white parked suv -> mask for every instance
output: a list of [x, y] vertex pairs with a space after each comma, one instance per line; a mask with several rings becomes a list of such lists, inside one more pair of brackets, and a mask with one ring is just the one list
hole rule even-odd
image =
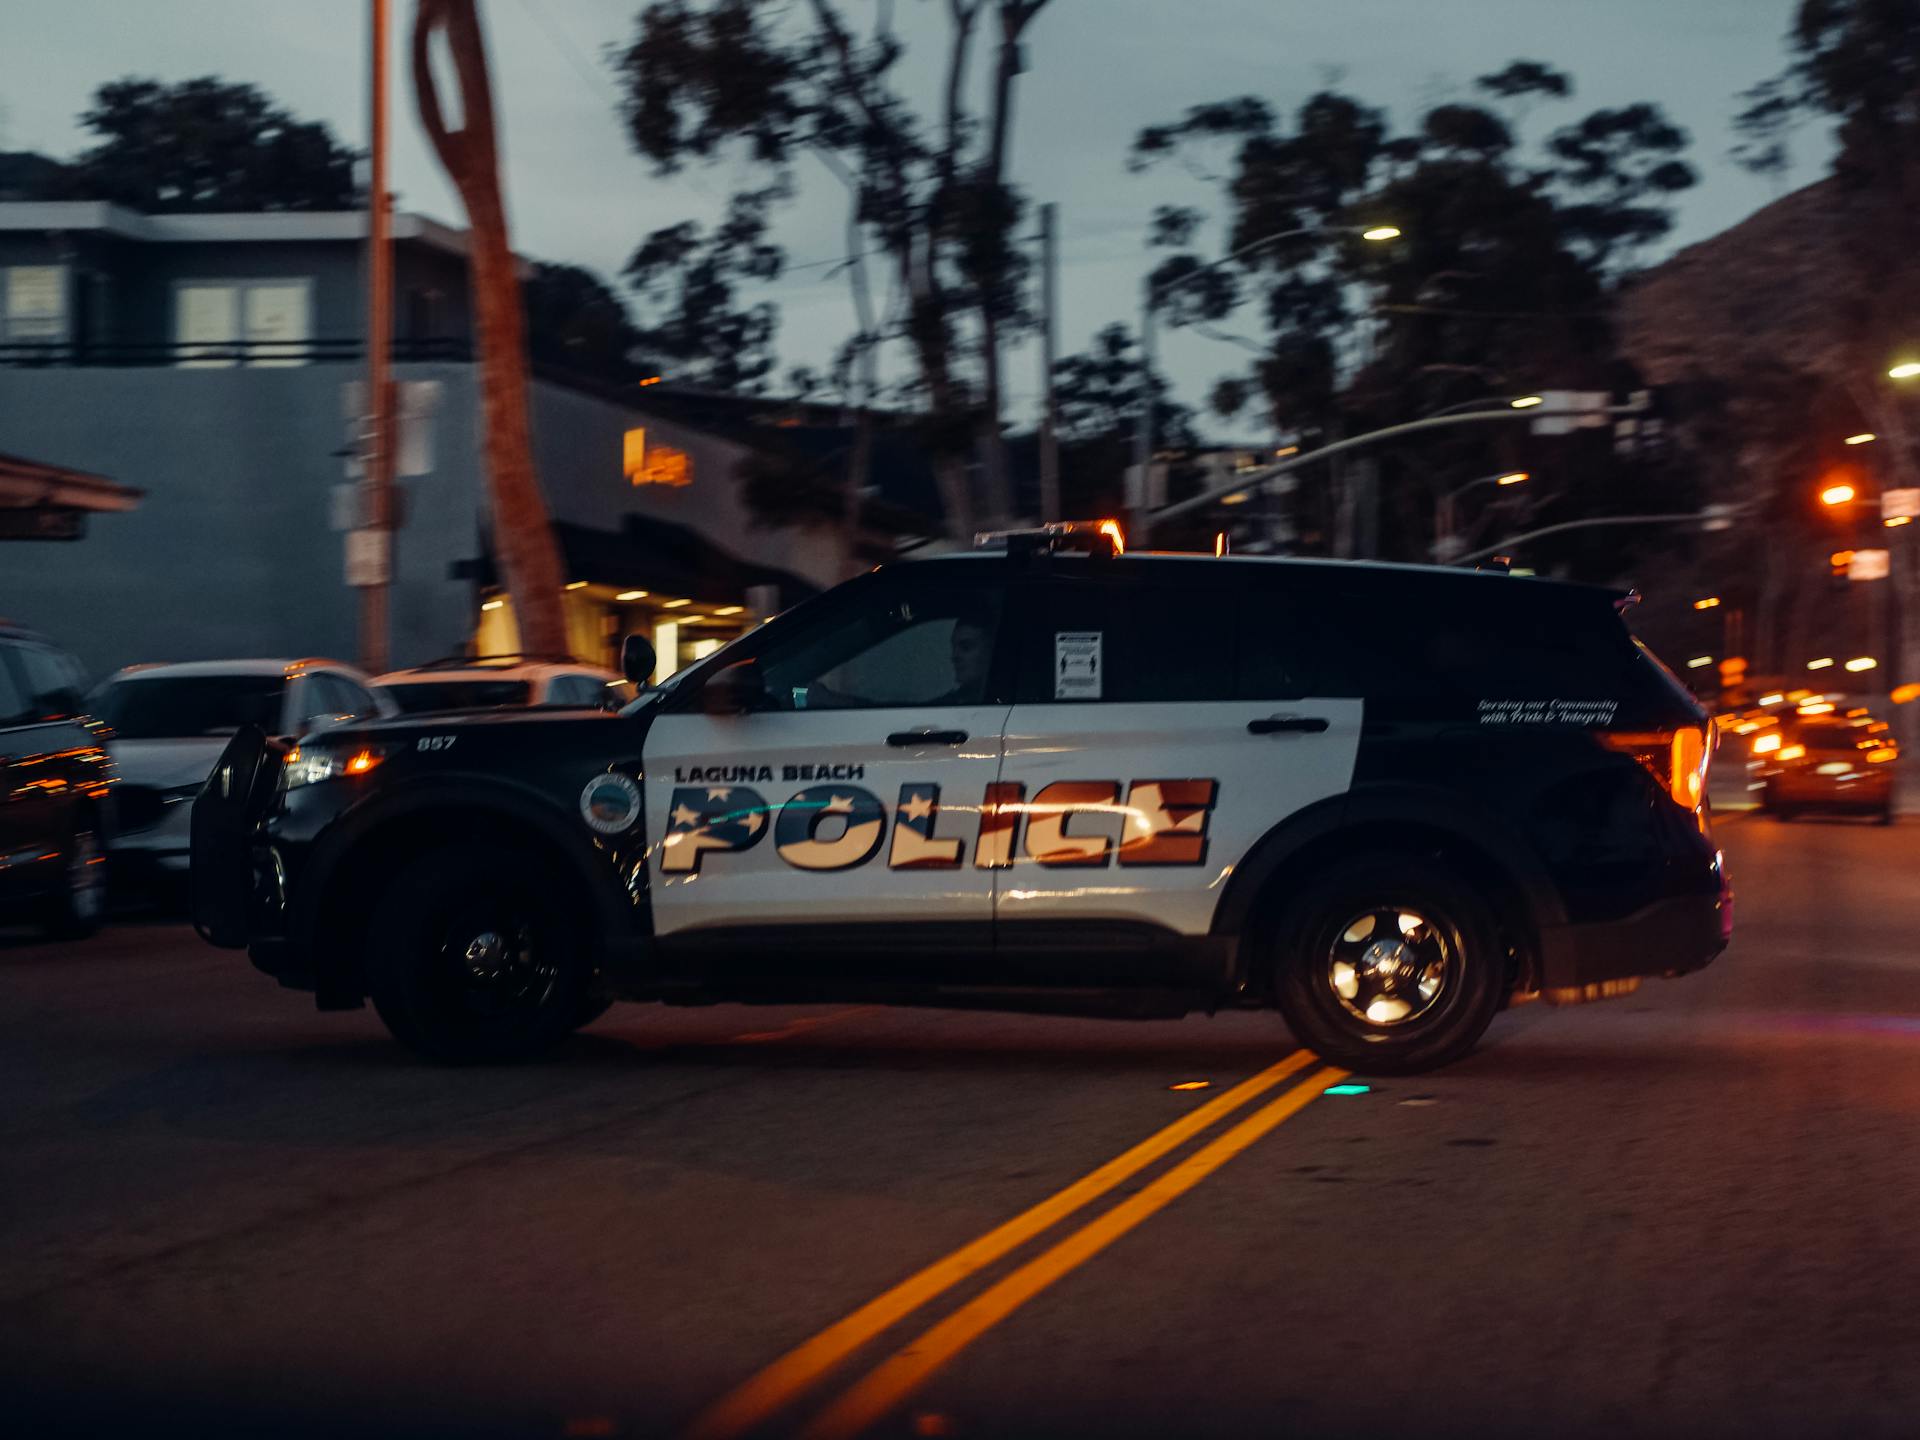
[[536, 707], [588, 708], [618, 711], [635, 697], [634, 686], [614, 672], [562, 657], [507, 654], [481, 657], [454, 656], [377, 677], [373, 684], [383, 689], [402, 713], [411, 714], [461, 710]]
[[271, 737], [292, 738], [340, 724], [388, 717], [399, 713], [359, 670], [329, 658], [220, 660], [132, 666], [117, 672], [92, 693], [88, 708], [114, 732], [107, 745], [121, 780], [116, 790], [117, 825], [111, 855], [114, 870], [135, 878], [185, 877], [189, 869], [191, 804], [229, 739], [242, 725], [256, 725]]

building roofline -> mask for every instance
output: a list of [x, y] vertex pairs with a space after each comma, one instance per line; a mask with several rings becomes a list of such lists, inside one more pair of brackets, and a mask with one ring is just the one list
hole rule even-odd
[[[105, 200], [0, 202], [0, 232], [95, 232], [147, 243], [285, 243], [289, 242], [360, 243], [367, 237], [367, 211], [298, 211], [147, 214]], [[470, 233], [414, 212], [397, 212], [391, 217], [394, 241], [412, 241], [464, 258], [470, 254]], [[517, 256], [523, 274], [530, 272], [530, 261]]]

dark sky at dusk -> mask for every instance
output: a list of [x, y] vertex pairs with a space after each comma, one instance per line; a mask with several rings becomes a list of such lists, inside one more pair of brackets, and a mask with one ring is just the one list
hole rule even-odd
[[[1535, 135], [1597, 107], [1653, 99], [1690, 133], [1703, 183], [1681, 200], [1677, 243], [1710, 236], [1783, 192], [1728, 161], [1737, 92], [1780, 68], [1793, 0], [1052, 0], [1032, 31], [1014, 138], [1014, 174], [1033, 196], [1059, 202], [1063, 237], [1061, 351], [1079, 349], [1102, 324], [1135, 316], [1146, 218], [1160, 202], [1217, 207], [1218, 190], [1176, 166], [1129, 176], [1123, 158], [1139, 126], [1176, 117], [1189, 105], [1251, 92], [1284, 110], [1330, 81], [1406, 119], [1428, 104], [1469, 96], [1473, 78], [1522, 56], [1570, 70], [1578, 87], [1572, 103], [1538, 108], [1528, 126]], [[358, 0], [67, 0], [12, 23], [0, 67], [0, 147], [69, 154], [85, 142], [73, 120], [98, 82], [132, 72], [173, 80], [206, 73], [257, 83], [301, 116], [326, 119], [348, 144], [365, 142], [365, 5]], [[506, 179], [516, 247], [532, 256], [587, 264], [613, 276], [642, 233], [661, 225], [715, 214], [737, 173], [726, 166], [662, 182], [628, 151], [612, 109], [617, 91], [598, 61], [602, 46], [630, 35], [636, 0], [484, 0], [506, 144]], [[853, 325], [845, 283], [818, 265], [794, 270], [768, 292], [782, 304], [782, 360], [821, 364]], [[394, 174], [401, 205], [459, 225], [465, 218], [418, 135], [410, 92], [396, 86]], [[802, 171], [804, 191], [778, 235], [798, 267], [845, 254], [838, 190], [821, 172]], [[920, 93], [933, 94], [946, 22], [940, 0], [897, 0], [897, 17]], [[1162, 352], [1186, 399], [1198, 400], [1217, 376], [1237, 368], [1241, 353], [1218, 341], [1182, 334]], [[1009, 358], [1012, 407], [1024, 412], [1037, 390], [1037, 351], [1027, 348]], [[1818, 176], [1827, 155], [1824, 135], [1802, 136], [1788, 188]], [[411, 4], [395, 0], [396, 80], [402, 80]], [[868, 14], [868, 0], [845, 0], [849, 16]]]

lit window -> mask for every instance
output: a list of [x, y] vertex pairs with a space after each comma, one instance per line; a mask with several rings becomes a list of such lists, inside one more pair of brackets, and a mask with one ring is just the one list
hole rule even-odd
[[67, 272], [64, 266], [13, 266], [3, 271], [5, 284], [0, 297], [0, 339], [9, 344], [48, 344], [65, 342], [68, 338], [67, 305]]
[[676, 488], [688, 486], [692, 478], [691, 459], [685, 451], [666, 445], [647, 445], [645, 428], [635, 428], [625, 432], [623, 439], [623, 470], [633, 486], [660, 485]]
[[182, 366], [197, 368], [227, 366], [237, 363], [264, 366], [304, 365], [311, 338], [311, 286], [305, 279], [275, 279], [239, 282], [189, 282], [176, 287], [175, 334]]

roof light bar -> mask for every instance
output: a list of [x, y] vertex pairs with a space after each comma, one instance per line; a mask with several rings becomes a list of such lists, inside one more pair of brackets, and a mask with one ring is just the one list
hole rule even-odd
[[1108, 557], [1124, 553], [1125, 541], [1118, 520], [1106, 520], [1053, 522], [1037, 527], [980, 532], [975, 535], [975, 548], [1004, 548], [1011, 554], [1052, 553], [1084, 553]]

